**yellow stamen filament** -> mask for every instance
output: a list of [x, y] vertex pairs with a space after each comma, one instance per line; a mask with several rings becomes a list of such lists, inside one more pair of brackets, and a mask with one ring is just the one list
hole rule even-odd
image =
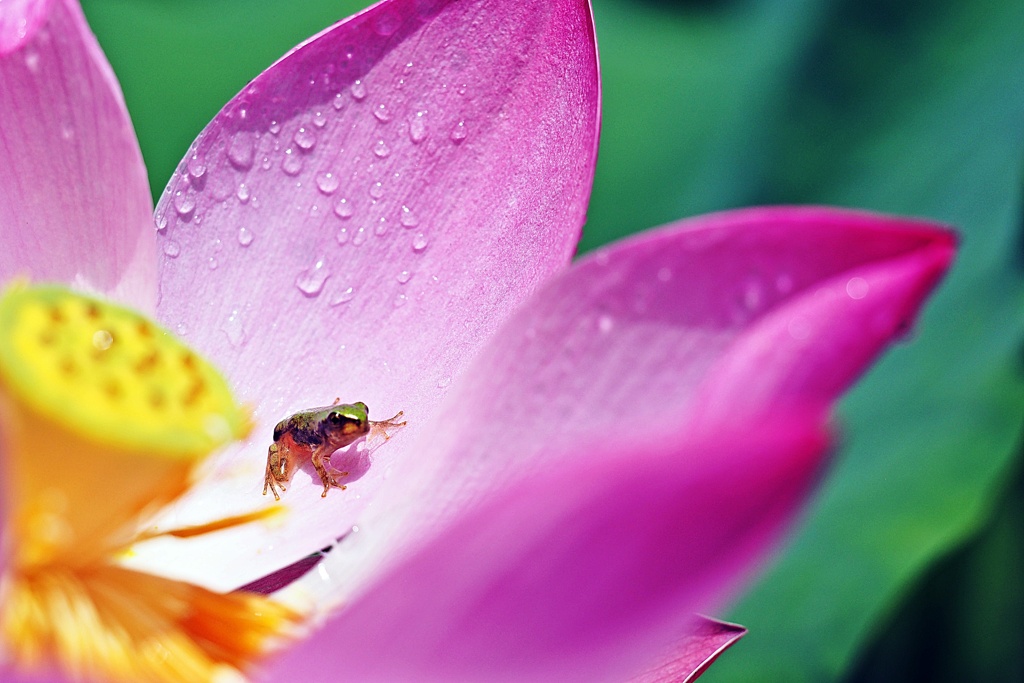
[[248, 432], [248, 415], [233, 400], [225, 382], [211, 365], [141, 315], [61, 288], [17, 286], [0, 295], [0, 453], [3, 457], [0, 485], [5, 486], [8, 557], [0, 594], [0, 653], [16, 665], [28, 669], [58, 665], [75, 678], [126, 681], [209, 681], [242, 672], [297, 623], [298, 615], [263, 596], [239, 592], [222, 595], [191, 584], [120, 567], [116, 559], [131, 544], [160, 534], [187, 538], [262, 519], [272, 512], [260, 511], [181, 529], [139, 534], [140, 522], [187, 490], [196, 464], [217, 447]]

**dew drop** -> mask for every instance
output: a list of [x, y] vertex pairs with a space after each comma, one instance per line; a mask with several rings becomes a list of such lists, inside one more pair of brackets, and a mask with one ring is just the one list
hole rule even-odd
[[337, 93], [334, 98], [333, 105], [336, 110], [341, 110], [344, 105], [344, 97], [342, 93]]
[[251, 231], [244, 227], [240, 227], [237, 236], [238, 243], [242, 246], [245, 247], [249, 246], [253, 240], [253, 235]]
[[304, 127], [300, 127], [293, 136], [295, 142], [302, 150], [309, 151], [316, 145], [317, 140], [316, 133], [312, 129]]
[[846, 285], [846, 293], [851, 299], [858, 300], [862, 299], [868, 294], [870, 287], [868, 282], [863, 277], [854, 277], [849, 279]]
[[386, 234], [388, 228], [385, 216], [381, 216], [376, 226], [374, 231], [376, 235], [380, 236]]
[[282, 170], [287, 174], [291, 176], [295, 176], [301, 171], [303, 163], [301, 157], [290, 147], [284, 151], [284, 157], [282, 161]]
[[309, 268], [301, 272], [295, 280], [296, 287], [306, 296], [312, 298], [318, 296], [322, 291], [329, 274], [325, 266], [324, 259], [321, 257]]
[[370, 188], [369, 193], [374, 199], [379, 199], [383, 196], [384, 192], [382, 183], [380, 181], [376, 181]]
[[245, 335], [243, 326], [238, 310], [233, 310], [222, 328], [227, 336], [229, 341], [233, 346], [238, 347], [245, 343]]
[[210, 257], [208, 260], [208, 266], [210, 270], [216, 270], [218, 267], [218, 261], [216, 257]]
[[268, 129], [271, 134], [276, 135], [280, 133], [281, 127], [280, 123], [276, 120], [272, 120], [269, 125]]
[[356, 232], [354, 236], [352, 241], [353, 245], [358, 246], [364, 243], [366, 238], [365, 229], [364, 227], [360, 226]]
[[269, 170], [272, 164], [271, 160], [269, 156], [264, 156], [261, 163], [261, 168], [264, 170]]
[[167, 228], [168, 224], [168, 220], [166, 214], [161, 213], [156, 216], [154, 220], [157, 231], [161, 233], [165, 232]]
[[327, 124], [327, 119], [322, 111], [318, 111], [314, 113], [313, 123], [317, 128], [322, 128]]
[[25, 54], [24, 61], [27, 68], [33, 73], [37, 73], [39, 70], [40, 57], [37, 51], [29, 49]]
[[426, 249], [428, 245], [428, 241], [423, 232], [417, 234], [414, 238], [412, 243], [412, 247], [413, 251], [418, 253], [422, 252]]
[[403, 226], [407, 228], [412, 228], [418, 225], [418, 221], [416, 217], [408, 207], [403, 205], [401, 211], [400, 221]]
[[345, 198], [339, 198], [334, 206], [334, 213], [341, 219], [346, 220], [352, 217], [354, 213], [354, 210], [350, 202]]
[[407, 296], [404, 294], [398, 294], [393, 301], [394, 308], [399, 308], [405, 305], [407, 301]]
[[347, 228], [342, 227], [336, 235], [336, 240], [339, 245], [343, 245], [347, 243], [349, 239], [349, 234]]
[[192, 214], [196, 207], [195, 196], [190, 192], [178, 190], [175, 194], [174, 201], [174, 205], [177, 212], [181, 217], [185, 218]]
[[390, 121], [391, 117], [390, 113], [384, 103], [380, 103], [373, 111], [374, 116], [379, 121], [383, 123]]
[[254, 159], [254, 144], [250, 135], [245, 132], [239, 132], [233, 136], [228, 149], [228, 157], [231, 164], [240, 170], [246, 170], [252, 167]]
[[317, 186], [322, 193], [329, 195], [336, 191], [340, 182], [337, 176], [330, 172], [326, 172], [318, 175], [316, 179]]
[[383, 140], [378, 140], [374, 147], [374, 153], [377, 157], [382, 158], [387, 157], [390, 153], [390, 149]]
[[187, 326], [183, 323], [178, 323], [175, 328], [175, 330], [178, 336], [185, 336], [188, 334], [188, 330]]
[[411, 120], [409, 126], [409, 135], [412, 142], [418, 144], [422, 142], [426, 138], [427, 134], [425, 118], [425, 111], [419, 111]]
[[192, 155], [187, 164], [188, 174], [194, 179], [200, 179], [206, 172], [207, 168], [205, 164], [199, 159], [197, 155]]
[[467, 135], [466, 125], [464, 121], [459, 121], [451, 131], [450, 138], [454, 143], [459, 144], [464, 141]]
[[357, 101], [361, 101], [365, 99], [367, 95], [367, 91], [365, 85], [361, 80], [355, 80], [350, 87], [350, 93], [353, 99]]
[[409, 282], [412, 276], [411, 272], [407, 270], [403, 270], [396, 276], [396, 280], [401, 284], [405, 284]]
[[248, 203], [250, 196], [250, 189], [245, 183], [241, 183], [238, 187], [236, 195], [240, 202], [244, 203]]
[[354, 288], [350, 286], [338, 294], [331, 302], [331, 306], [335, 306], [347, 303], [351, 301], [354, 298], [355, 294]]
[[171, 258], [177, 258], [180, 254], [180, 246], [176, 242], [172, 241], [167, 241], [164, 245], [163, 249], [163, 253], [167, 256]]

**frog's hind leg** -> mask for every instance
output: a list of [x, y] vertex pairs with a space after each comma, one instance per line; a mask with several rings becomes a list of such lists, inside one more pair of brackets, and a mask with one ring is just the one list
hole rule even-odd
[[[323, 447], [318, 447], [313, 452], [311, 459], [313, 465], [322, 482], [323, 490], [321, 497], [326, 497], [329, 489], [333, 486], [345, 490], [346, 486], [338, 483], [334, 476], [328, 472], [327, 467], [331, 451]], [[340, 476], [346, 476], [349, 472], [340, 472]]]

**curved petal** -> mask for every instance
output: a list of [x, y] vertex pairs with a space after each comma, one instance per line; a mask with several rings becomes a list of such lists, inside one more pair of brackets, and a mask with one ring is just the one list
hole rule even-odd
[[701, 616], [696, 623], [692, 624], [683, 636], [675, 641], [672, 647], [661, 653], [655, 665], [642, 673], [630, 679], [630, 683], [694, 683], [720, 655], [746, 634], [746, 629], [738, 625], [707, 618]]
[[323, 652], [345, 653], [334, 660], [352, 680], [495, 681], [549, 680], [568, 681], [623, 680], [678, 631], [680, 614], [717, 605], [751, 569], [799, 505], [818, 472], [827, 445], [818, 410], [802, 416], [789, 415], [761, 425], [672, 438], [615, 438], [577, 445], [575, 454], [554, 458], [564, 466], [522, 475], [482, 504], [467, 512], [423, 549], [381, 576], [371, 589], [309, 640], [300, 644], [275, 664], [269, 678], [334, 681], [339, 670], [324, 665]]
[[13, 2], [0, 7], [0, 150], [5, 170], [0, 176], [0, 282], [22, 274], [37, 280], [59, 281], [106, 294], [149, 311], [155, 302], [155, 255], [149, 190], [145, 167], [117, 81], [74, 0], [53, 0], [49, 2]]
[[[379, 570], [380, 559], [412, 544], [433, 524], [442, 524], [516, 474], [553, 466], [554, 453], [574, 453], [570, 446], [598, 435], [675, 433], [705, 421], [742, 425], [772, 406], [829, 405], [891, 340], [899, 322], [910, 320], [953, 257], [951, 233], [922, 222], [830, 209], [777, 208], [739, 211], [698, 218], [649, 233], [590, 255], [539, 293], [494, 338], [447, 399], [416, 459], [396, 464], [392, 481], [360, 522], [362, 542], [342, 544], [329, 558], [340, 584], [353, 590]], [[852, 304], [837, 302], [821, 310], [818, 291], [840, 291]], [[804, 321], [798, 335], [775, 334], [779, 320]], [[856, 299], [864, 286], [862, 278], [872, 294]], [[861, 327], [878, 318], [876, 328]]]
[[[267, 448], [274, 424], [291, 412], [341, 399], [368, 403], [375, 418], [404, 409], [410, 424], [375, 457], [390, 462], [402, 459], [466, 360], [528, 294], [569, 260], [580, 231], [595, 164], [599, 95], [593, 27], [586, 0], [531, 0], [527, 2], [387, 0], [307, 41], [256, 79], [215, 118], [180, 167], [157, 210], [164, 255], [161, 262], [159, 316], [223, 367], [244, 399], [255, 402], [259, 426], [251, 443], [223, 454], [212, 477], [179, 507], [175, 523], [200, 521], [265, 503], [260, 495]], [[261, 576], [328, 543], [350, 526], [384, 477], [379, 464], [348, 490], [321, 499], [311, 472], [300, 472], [282, 502], [293, 512], [274, 533], [262, 527], [240, 530], [237, 545], [218, 538], [190, 543], [197, 561], [176, 560], [177, 567], [201, 569], [192, 579], [227, 589]], [[238, 557], [236, 545], [258, 555]], [[219, 581], [217, 566], [233, 565]]]

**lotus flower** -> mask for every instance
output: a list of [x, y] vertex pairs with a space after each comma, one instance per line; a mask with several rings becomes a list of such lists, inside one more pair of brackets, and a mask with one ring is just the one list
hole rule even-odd
[[[385, 0], [301, 44], [250, 83], [201, 132], [166, 188], [152, 218], [144, 167], [116, 81], [74, 0], [9, 0], [0, 7], [0, 277], [61, 283], [146, 312], [222, 369], [234, 393], [253, 407], [254, 431], [216, 453], [123, 552], [101, 562], [175, 586], [197, 585], [227, 598], [326, 546], [332, 548], [315, 570], [273, 595], [305, 623], [261, 662], [220, 660], [213, 646], [203, 675], [216, 675], [226, 663], [268, 680], [681, 680], [696, 676], [743, 629], [691, 615], [719, 609], [764, 562], [819, 477], [828, 450], [827, 409], [888, 343], [903, 332], [953, 258], [952, 234], [925, 222], [826, 208], [755, 208], [682, 221], [598, 250], [569, 265], [584, 219], [597, 151], [600, 92], [590, 4], [583, 0]], [[137, 617], [163, 598], [145, 587], [123, 585], [114, 614], [107, 603], [90, 603], [88, 577], [73, 602], [95, 619], [57, 611], [39, 617], [57, 635], [34, 650], [33, 663], [52, 676], [184, 678], [173, 644], [248, 626], [192, 611], [189, 628], [148, 629]], [[332, 463], [349, 485], [325, 495], [313, 470], [298, 471], [278, 503], [260, 494], [273, 425], [292, 413], [336, 399], [367, 402], [375, 419], [403, 410], [409, 423], [384, 444], [335, 452]], [[28, 454], [56, 460], [50, 482], [81, 454], [60, 439], [36, 432]], [[133, 489], [136, 469], [106, 472], [124, 484], [86, 493], [105, 504]], [[136, 668], [131, 654], [153, 645], [163, 662]], [[7, 526], [8, 559], [28, 542], [17, 526]], [[28, 677], [24, 658], [8, 658], [5, 681]], [[191, 527], [206, 531], [186, 539], [164, 532]], [[59, 514], [89, 519], [88, 503]], [[108, 635], [127, 655], [111, 662]], [[18, 652], [18, 634], [7, 633], [6, 653]], [[0, 454], [9, 468], [14, 448], [4, 440]], [[36, 493], [5, 489], [6, 500]]]

